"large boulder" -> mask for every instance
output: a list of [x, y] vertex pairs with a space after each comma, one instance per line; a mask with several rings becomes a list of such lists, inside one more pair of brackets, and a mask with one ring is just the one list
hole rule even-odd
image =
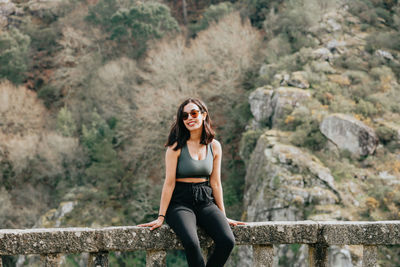
[[328, 205], [337, 204], [341, 198], [335, 187], [333, 177], [328, 169], [315, 157], [297, 147], [277, 142], [273, 135], [276, 135], [275, 131], [267, 131], [258, 140], [256, 147], [251, 156], [247, 169], [245, 181], [246, 185], [244, 198], [245, 206], [247, 209], [247, 220], [252, 221], [279, 220], [301, 220], [306, 219], [306, 210], [308, 206], [315, 205]]
[[250, 108], [256, 122], [261, 122], [265, 121], [269, 119], [273, 112], [273, 108], [272, 101], [273, 90], [268, 87], [262, 87], [258, 88], [250, 94], [249, 98]]
[[365, 124], [359, 120], [349, 115], [343, 114], [331, 114], [323, 119], [320, 125], [320, 131], [331, 141], [340, 149], [349, 151], [353, 154], [357, 156], [365, 156], [374, 152], [378, 144], [378, 138], [373, 129], [369, 127]]
[[249, 101], [252, 113], [254, 117], [255, 121], [258, 126], [263, 126], [268, 125], [272, 127], [276, 126], [279, 121], [285, 120], [286, 116], [290, 114], [294, 109], [310, 99], [311, 95], [309, 91], [292, 87], [280, 87], [276, 89], [272, 89], [268, 87], [261, 87], [252, 92], [249, 97]]
[[[248, 163], [245, 180], [244, 205], [247, 221], [288, 221], [305, 220], [317, 216], [327, 216], [328, 220], [344, 218], [339, 205], [342, 198], [337, 189], [331, 172], [316, 157], [297, 147], [283, 143], [278, 139], [282, 134], [275, 130], [270, 130], [263, 133], [260, 137]], [[291, 263], [296, 262], [297, 266], [307, 266], [307, 247], [303, 246], [295, 251], [290, 246], [280, 245], [277, 249], [277, 255], [281, 258], [291, 259]], [[244, 247], [239, 249], [240, 261], [238, 266], [252, 266], [251, 248]], [[279, 259], [275, 259], [275, 266], [286, 266], [277, 263]], [[318, 214], [320, 209], [324, 214]], [[316, 206], [321, 207], [317, 211]]]
[[8, 25], [8, 16], [9, 16], [15, 12], [16, 10], [15, 4], [9, 0], [0, 0], [0, 30]]

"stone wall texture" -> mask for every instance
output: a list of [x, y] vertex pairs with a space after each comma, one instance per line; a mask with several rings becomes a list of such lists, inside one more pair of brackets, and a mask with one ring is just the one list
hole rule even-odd
[[[153, 250], [182, 249], [182, 245], [169, 226], [165, 225], [151, 232], [148, 228], [132, 226], [122, 227], [111, 227], [95, 229], [87, 228], [26, 229], [22, 230], [14, 229], [0, 230], [0, 255], [53, 254], [61, 253], [65, 254], [87, 252], [118, 251]], [[243, 226], [237, 226], [232, 228], [238, 245], [303, 244], [309, 244], [340, 245], [344, 244], [351, 245], [393, 245], [400, 244], [400, 221], [360, 222], [343, 222], [339, 221], [331, 222], [302, 221], [288, 222], [274, 222], [249, 223]], [[206, 248], [212, 245], [212, 241], [200, 228], [199, 233], [201, 245]]]

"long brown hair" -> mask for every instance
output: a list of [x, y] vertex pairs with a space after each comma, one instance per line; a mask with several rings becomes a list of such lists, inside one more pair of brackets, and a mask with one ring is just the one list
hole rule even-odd
[[175, 151], [181, 148], [185, 145], [187, 141], [190, 137], [190, 131], [186, 127], [183, 122], [183, 110], [186, 105], [190, 103], [193, 103], [197, 105], [202, 113], [206, 112], [207, 116], [203, 124], [202, 135], [201, 133], [200, 143], [206, 145], [212, 142], [215, 135], [215, 133], [212, 127], [210, 116], [207, 107], [204, 102], [199, 99], [193, 98], [187, 98], [179, 107], [177, 113], [175, 122], [172, 124], [168, 139], [165, 146], [170, 146], [177, 142], [177, 144], [174, 149]]

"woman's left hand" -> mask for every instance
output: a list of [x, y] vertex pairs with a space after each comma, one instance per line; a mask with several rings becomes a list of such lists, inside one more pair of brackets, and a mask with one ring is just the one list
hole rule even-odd
[[247, 224], [245, 222], [237, 221], [227, 218], [229, 225], [235, 226], [239, 225], [243, 225]]

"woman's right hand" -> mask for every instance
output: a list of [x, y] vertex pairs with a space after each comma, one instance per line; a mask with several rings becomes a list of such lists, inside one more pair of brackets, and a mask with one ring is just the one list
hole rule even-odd
[[163, 224], [164, 220], [164, 217], [161, 216], [159, 217], [155, 220], [151, 222], [144, 224], [136, 225], [139, 227], [151, 227], [150, 230], [153, 230], [159, 227]]

